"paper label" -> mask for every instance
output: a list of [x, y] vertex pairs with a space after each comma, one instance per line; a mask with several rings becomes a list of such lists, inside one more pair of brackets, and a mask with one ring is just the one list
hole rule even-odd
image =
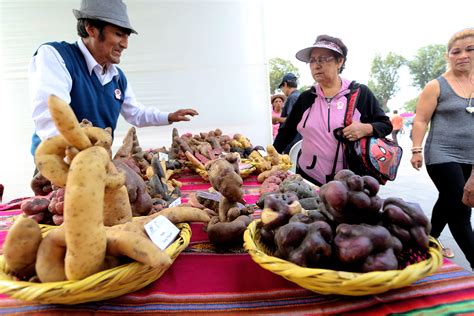
[[160, 162], [162, 160], [167, 161], [169, 160], [168, 155], [168, 154], [161, 152], [157, 153], [159, 154], [159, 158]]
[[174, 207], [179, 205], [182, 204], [181, 197], [178, 197], [178, 198], [173, 201], [173, 202], [169, 204], [169, 207]]
[[173, 242], [180, 231], [174, 224], [165, 217], [160, 215], [145, 225], [144, 227], [148, 235], [154, 244], [158, 246], [162, 251], [164, 250]]
[[266, 151], [264, 150], [258, 150], [258, 151], [262, 157], [266, 157], [268, 155]]

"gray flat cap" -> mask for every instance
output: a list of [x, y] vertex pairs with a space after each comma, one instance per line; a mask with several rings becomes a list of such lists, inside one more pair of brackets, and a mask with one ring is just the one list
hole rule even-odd
[[132, 33], [138, 34], [133, 28], [130, 23], [128, 15], [127, 10], [126, 4], [121, 0], [82, 0], [81, 5], [79, 10], [73, 9], [73, 13], [77, 19], [92, 19], [104, 21], [123, 28], [130, 29]]

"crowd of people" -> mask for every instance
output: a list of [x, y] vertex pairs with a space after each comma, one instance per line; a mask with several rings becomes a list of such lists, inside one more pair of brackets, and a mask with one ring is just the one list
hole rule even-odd
[[[169, 113], [145, 106], [138, 102], [131, 85], [124, 73], [118, 66], [131, 34], [138, 34], [130, 22], [125, 3], [121, 0], [81, 0], [80, 9], [72, 11], [77, 20], [78, 39], [75, 43], [51, 42], [42, 44], [34, 53], [29, 68], [29, 90], [33, 111], [32, 116], [35, 126], [31, 150], [33, 155], [39, 142], [58, 133], [50, 116], [47, 105], [48, 96], [54, 94], [70, 104], [79, 121], [87, 118], [94, 126], [115, 128], [120, 114], [131, 124], [139, 127], [165, 125], [187, 120], [199, 114], [194, 109], [188, 108]], [[284, 74], [279, 87], [281, 94], [271, 96], [274, 147], [281, 153], [288, 153], [297, 142], [301, 141], [301, 148], [296, 159], [296, 172], [316, 185], [322, 185], [331, 180], [334, 173], [346, 167], [344, 150], [335, 134], [338, 129], [345, 143], [353, 142], [367, 136], [384, 137], [392, 133], [392, 139], [397, 142], [398, 133], [403, 130], [403, 118], [394, 110], [391, 118], [385, 113], [375, 95], [368, 87], [342, 75], [348, 57], [348, 48], [340, 38], [319, 34], [313, 44], [298, 50], [295, 58], [307, 64], [315, 84], [301, 93], [298, 89], [298, 77], [292, 73]], [[471, 208], [474, 204], [474, 178], [472, 168], [474, 161], [474, 128], [472, 123], [474, 108], [472, 100], [474, 93], [474, 28], [469, 28], [456, 33], [448, 42], [446, 55], [448, 67], [445, 73], [429, 82], [420, 94], [412, 130], [411, 164], [418, 171], [424, 164], [439, 193], [432, 215], [432, 236], [438, 238], [446, 224], [470, 263], [474, 268], [474, 235], [471, 225]], [[345, 126], [345, 116], [350, 94], [355, 85], [360, 88], [351, 125]], [[429, 124], [429, 135], [424, 139]], [[446, 251], [447, 256], [454, 255]]]

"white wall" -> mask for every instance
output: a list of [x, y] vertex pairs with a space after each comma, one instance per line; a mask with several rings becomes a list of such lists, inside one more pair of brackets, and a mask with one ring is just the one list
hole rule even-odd
[[[124, 71], [139, 100], [147, 106], [155, 106], [164, 111], [173, 111], [179, 108], [193, 107], [201, 114], [188, 123], [176, 123], [169, 127], [150, 127], [137, 130], [143, 148], [170, 146], [172, 127], [177, 127], [180, 133], [190, 132], [196, 133], [218, 128], [229, 134], [241, 133], [249, 137], [254, 144], [263, 145], [271, 143], [271, 129], [266, 57], [264, 49], [263, 14], [263, 1], [241, 0], [216, 1], [188, 0], [175, 1], [153, 0], [127, 0], [131, 23], [140, 35], [131, 35], [128, 49], [124, 52], [120, 66]], [[41, 43], [60, 40], [76, 41], [76, 21], [72, 13], [73, 8], [79, 8], [80, 0], [0, 0], [0, 182], [6, 186], [4, 201], [21, 196], [30, 195], [29, 182], [34, 167], [29, 151], [29, 142], [33, 129], [27, 91], [27, 67], [30, 57]], [[121, 119], [116, 132], [115, 149], [120, 145], [121, 139], [130, 126]]]

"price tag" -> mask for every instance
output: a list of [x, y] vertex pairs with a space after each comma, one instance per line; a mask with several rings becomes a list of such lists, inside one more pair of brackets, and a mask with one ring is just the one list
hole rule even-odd
[[181, 197], [178, 197], [178, 198], [173, 201], [173, 202], [169, 204], [169, 207], [174, 207], [179, 205], [182, 204]]
[[173, 242], [180, 231], [174, 224], [165, 217], [160, 215], [145, 225], [144, 227], [148, 235], [154, 244], [158, 246], [162, 250], [164, 250]]
[[159, 158], [160, 162], [162, 160], [167, 161], [169, 160], [168, 155], [168, 154], [160, 152], [157, 154], [159, 154]]
[[266, 157], [268, 155], [266, 151], [264, 150], [258, 150], [258, 151], [262, 157]]

